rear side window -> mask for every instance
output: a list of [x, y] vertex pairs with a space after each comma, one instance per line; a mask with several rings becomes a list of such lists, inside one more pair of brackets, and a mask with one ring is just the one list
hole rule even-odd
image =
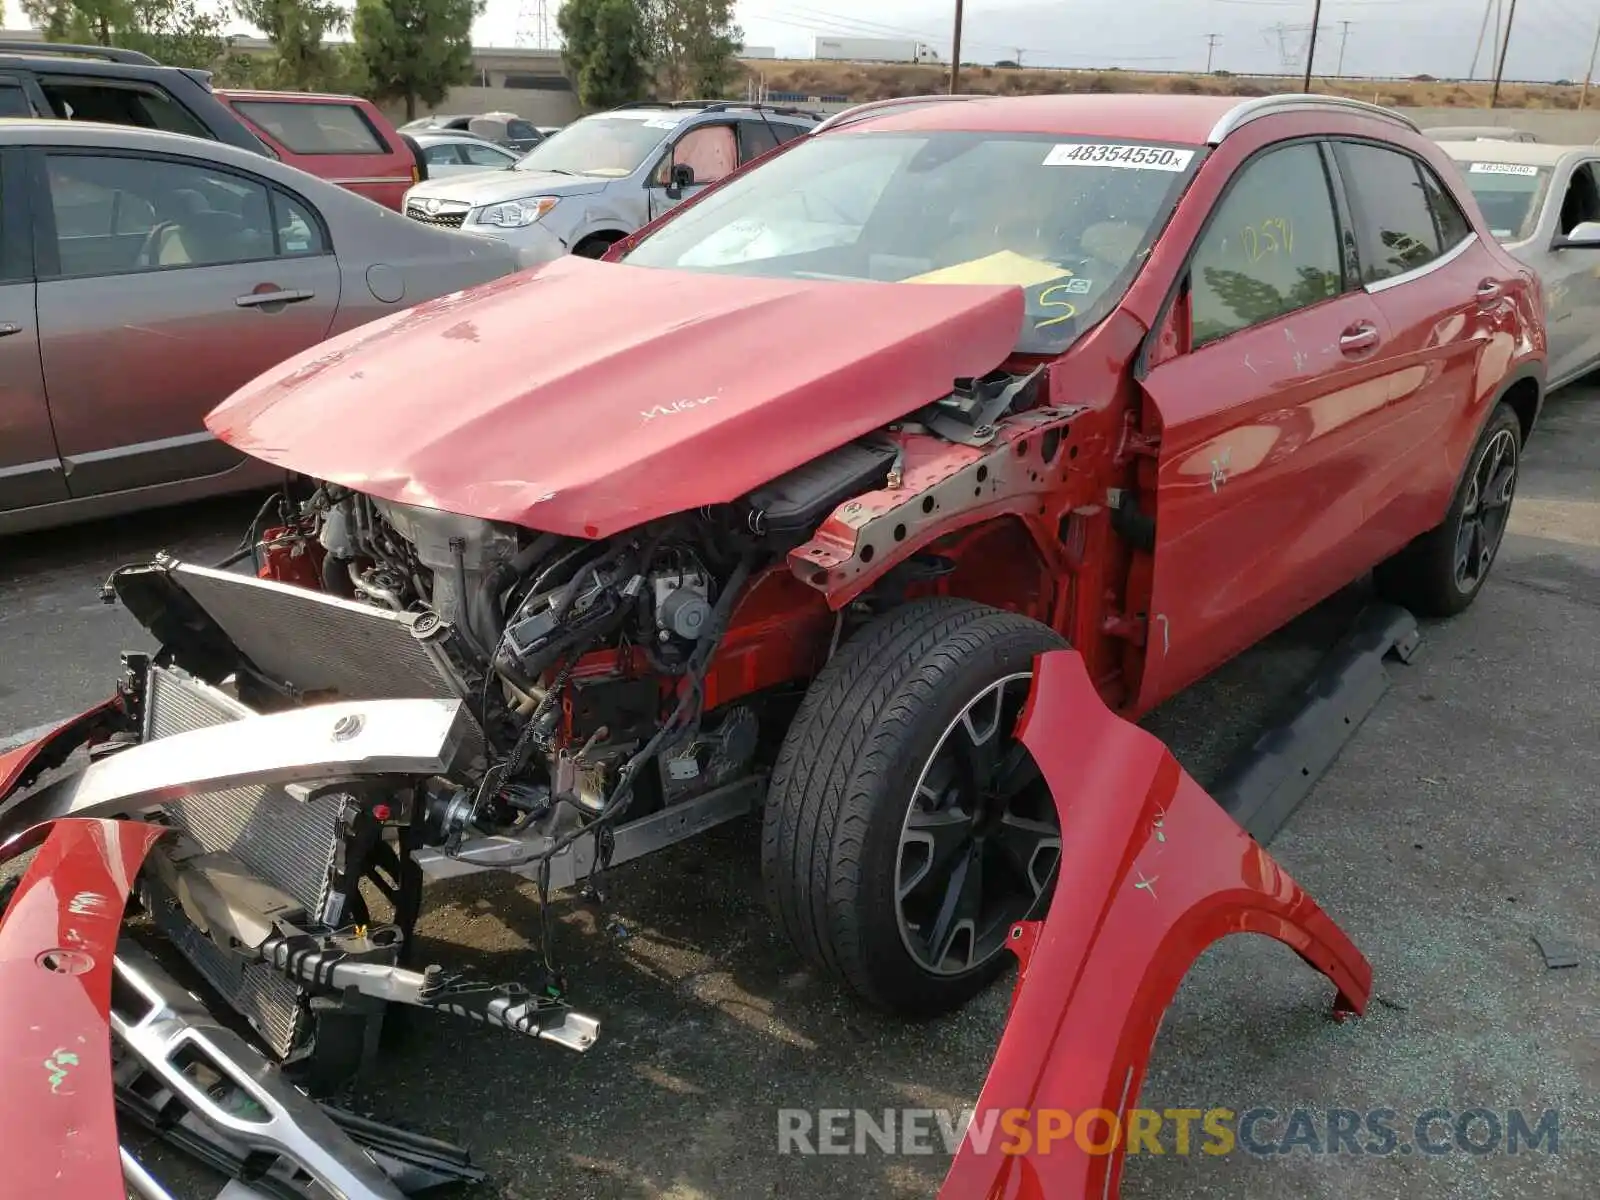
[[1353, 211], [1363, 284], [1377, 283], [1426, 265], [1443, 253], [1433, 213], [1418, 162], [1402, 152], [1361, 143], [1339, 143], [1338, 150], [1342, 174]]
[[519, 141], [528, 140], [538, 141], [541, 137], [536, 127], [525, 121], [515, 120], [507, 122], [506, 133], [510, 139]]
[[1226, 193], [1198, 245], [1191, 266], [1192, 343], [1197, 347], [1338, 295], [1342, 287], [1341, 256], [1330, 187], [1320, 151], [1315, 144], [1301, 143], [1268, 152], [1246, 164]]
[[775, 148], [779, 143], [779, 139], [768, 124], [760, 121], [740, 121], [738, 129], [740, 148], [740, 162], [747, 162]]
[[0, 81], [0, 117], [29, 117], [33, 115], [27, 96], [20, 84], [9, 81]]
[[162, 89], [153, 86], [116, 84], [44, 77], [39, 80], [40, 86], [59, 119], [101, 122], [209, 138], [213, 135], [197, 118]]
[[385, 154], [390, 150], [361, 111], [352, 104], [242, 100], [234, 102], [234, 107], [242, 114], [267, 131], [293, 153], [306, 155]]
[[1425, 194], [1432, 213], [1442, 250], [1450, 250], [1473, 233], [1472, 225], [1445, 185], [1432, 170], [1419, 164]]
[[425, 162], [431, 165], [460, 165], [458, 146], [448, 143], [431, 145], [424, 150], [423, 155]]

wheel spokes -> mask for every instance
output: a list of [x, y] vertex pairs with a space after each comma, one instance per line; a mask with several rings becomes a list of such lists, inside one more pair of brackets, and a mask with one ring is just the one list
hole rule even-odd
[[1059, 862], [1061, 849], [1060, 831], [1052, 824], [1008, 813], [1002, 820], [995, 836], [996, 843], [1007, 865], [1036, 900], [1049, 884]]
[[897, 901], [903, 901], [926, 881], [939, 878], [963, 851], [969, 848], [972, 840], [972, 817], [962, 809], [947, 809], [935, 812], [913, 811], [903, 835], [896, 895]]
[[958, 941], [966, 937], [965, 957], [959, 964], [958, 969], [966, 969], [973, 965], [977, 947], [978, 923], [982, 908], [983, 873], [983, 855], [976, 845], [969, 847], [956, 862], [927, 942], [930, 962], [942, 966], [953, 952]]

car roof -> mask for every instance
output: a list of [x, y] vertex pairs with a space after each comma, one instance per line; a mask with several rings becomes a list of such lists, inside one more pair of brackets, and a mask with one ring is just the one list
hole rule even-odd
[[513, 153], [495, 142], [464, 130], [435, 128], [412, 131], [410, 135], [420, 144], [458, 143], [485, 146], [489, 146], [507, 153]]
[[216, 94], [239, 100], [299, 103], [340, 103], [366, 106], [371, 102], [355, 95], [249, 89], [215, 88]]
[[1597, 154], [1596, 148], [1591, 146], [1560, 145], [1488, 139], [1439, 142], [1440, 149], [1449, 157], [1458, 162], [1493, 162], [1520, 165], [1554, 167], [1567, 155], [1578, 153]]
[[[199, 157], [265, 177], [285, 186], [302, 190], [310, 186], [300, 181], [317, 178], [273, 158], [208, 138], [110, 123], [30, 117], [26, 118], [0, 118], [0, 145], [40, 145], [131, 150]], [[343, 191], [332, 184], [317, 179], [317, 186]]]

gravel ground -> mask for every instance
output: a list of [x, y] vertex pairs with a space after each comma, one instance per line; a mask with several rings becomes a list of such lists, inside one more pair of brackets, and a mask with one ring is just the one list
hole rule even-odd
[[[1309, 1200], [1319, 1197], [1590, 1197], [1600, 1192], [1595, 1154], [1600, 1068], [1595, 1032], [1600, 999], [1600, 840], [1594, 822], [1600, 747], [1600, 392], [1573, 389], [1553, 399], [1527, 457], [1511, 536], [1481, 601], [1460, 620], [1427, 628], [1415, 663], [1391, 669], [1392, 690], [1272, 850], [1372, 958], [1380, 1001], [1364, 1021], [1332, 1025], [1327, 984], [1272, 942], [1235, 938], [1199, 962], [1168, 1015], [1142, 1102], [1151, 1107], [1395, 1110], [1402, 1144], [1428, 1108], [1560, 1110], [1560, 1153], [1421, 1155], [1171, 1155], [1130, 1160], [1125, 1196]], [[615, 872], [604, 918], [576, 902], [559, 905], [557, 946], [581, 1005], [603, 1020], [601, 1045], [582, 1057], [442, 1019], [412, 1023], [362, 1095], [365, 1108], [466, 1142], [493, 1179], [470, 1199], [750, 1200], [765, 1196], [931, 1198], [948, 1163], [942, 1156], [778, 1156], [778, 1108], [963, 1107], [975, 1098], [1005, 1018], [1004, 986], [949, 1019], [909, 1026], [861, 1012], [808, 972], [775, 932], [758, 901], [755, 830], [740, 825]], [[253, 506], [233, 502], [0, 544], [0, 734], [41, 724], [99, 698], [113, 670], [112, 648], [139, 641], [124, 614], [97, 605], [92, 589], [111, 567], [165, 545], [204, 558], [225, 552]], [[1363, 598], [1357, 588], [1312, 613], [1154, 714], [1147, 723], [1204, 782], [1302, 685]], [[538, 941], [533, 887], [482, 877], [434, 888], [419, 932], [429, 959], [516, 979]], [[1553, 936], [1577, 947], [1579, 967], [1547, 971], [1531, 938]], [[161, 1154], [153, 1162], [184, 1194], [203, 1195], [200, 1176]]]

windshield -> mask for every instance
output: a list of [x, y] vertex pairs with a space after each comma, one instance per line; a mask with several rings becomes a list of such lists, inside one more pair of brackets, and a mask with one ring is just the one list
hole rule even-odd
[[942, 132], [834, 134], [811, 138], [703, 199], [638, 244], [624, 259], [632, 265], [789, 278], [934, 284], [946, 283], [1015, 284], [1024, 288], [1028, 315], [1018, 350], [1055, 353], [1110, 311], [1125, 290], [1193, 172], [1199, 154], [1196, 148], [1092, 141], [1063, 143], [1053, 136]]
[[684, 114], [644, 112], [598, 115], [580, 120], [559, 130], [520, 159], [514, 169], [520, 171], [552, 171], [562, 173], [617, 177], [629, 175], [641, 165], [684, 118]]
[[1463, 175], [1495, 237], [1505, 242], [1516, 242], [1532, 235], [1537, 222], [1543, 196], [1552, 173], [1552, 168], [1529, 165], [1478, 161], [1460, 161]]

